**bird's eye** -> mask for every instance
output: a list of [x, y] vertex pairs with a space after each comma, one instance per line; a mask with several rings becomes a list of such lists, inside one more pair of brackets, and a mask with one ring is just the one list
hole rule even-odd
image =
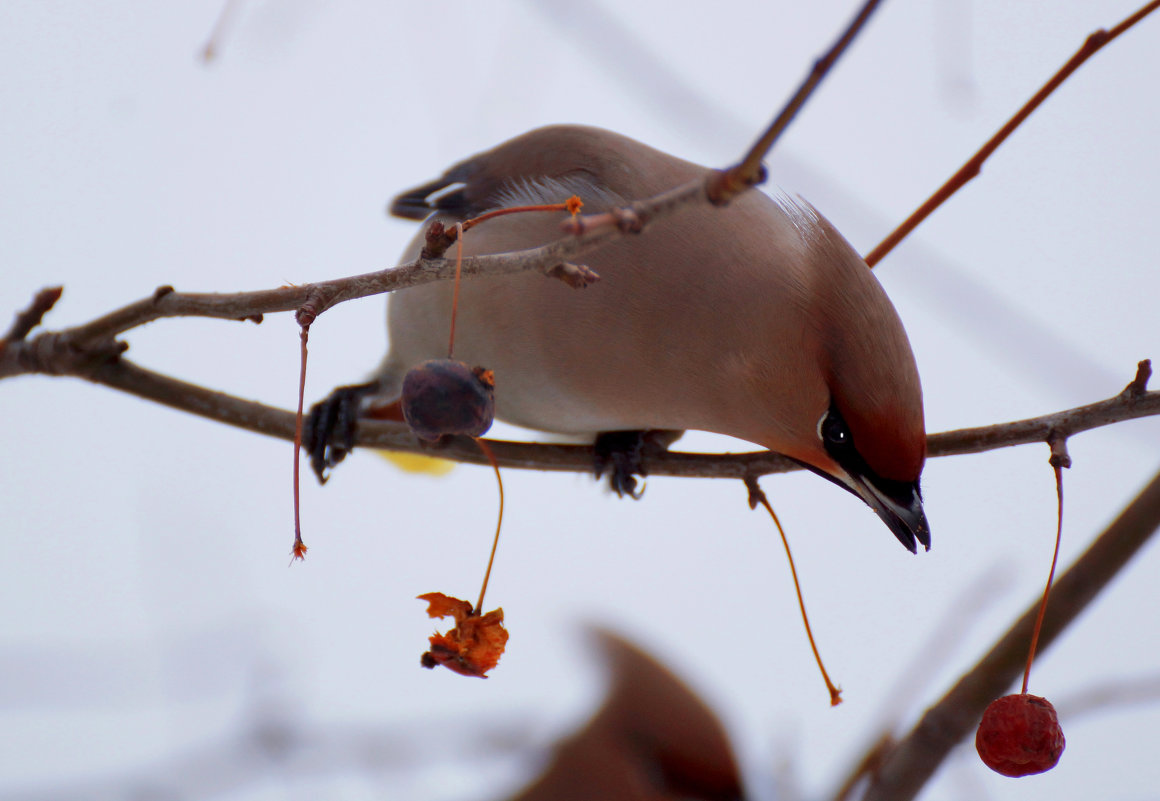
[[848, 445], [851, 440], [849, 431], [844, 421], [839, 415], [832, 412], [825, 417], [820, 427], [820, 433], [822, 438], [827, 445], [840, 447]]

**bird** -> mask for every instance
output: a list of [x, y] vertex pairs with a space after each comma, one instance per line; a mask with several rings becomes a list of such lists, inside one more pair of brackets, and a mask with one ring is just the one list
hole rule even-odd
[[[531, 429], [595, 440], [600, 460], [613, 462], [613, 488], [633, 492], [642, 441], [670, 444], [684, 430], [699, 430], [732, 436], [780, 453], [865, 501], [909, 552], [931, 543], [919, 482], [927, 451], [922, 392], [915, 358], [899, 315], [867, 264], [826, 218], [803, 199], [749, 190], [722, 207], [692, 206], [585, 254], [585, 263], [601, 280], [581, 291], [533, 273], [464, 278], [457, 306], [455, 357], [494, 374], [495, 418]], [[578, 125], [556, 125], [533, 130], [451, 166], [441, 176], [397, 195], [388, 210], [397, 217], [454, 224], [490, 210], [580, 198], [586, 213], [610, 210], [709, 175], [711, 170], [608, 130]], [[392, 292], [388, 302], [389, 351], [369, 381], [339, 390], [311, 413], [309, 446], [319, 478], [352, 448], [353, 435], [334, 436], [335, 423], [398, 403], [405, 374], [418, 363], [447, 356], [453, 283], [435, 282]], [[566, 212], [531, 212], [492, 218], [463, 235], [464, 256], [524, 250], [559, 239]], [[402, 255], [403, 264], [418, 258], [426, 238], [421, 230]]]
[[724, 727], [712, 709], [676, 675], [638, 646], [610, 631], [596, 629], [588, 638], [605, 660], [610, 683], [602, 705], [582, 728], [557, 743], [542, 772], [510, 801], [679, 801], [741, 801], [746, 798], [737, 762]]

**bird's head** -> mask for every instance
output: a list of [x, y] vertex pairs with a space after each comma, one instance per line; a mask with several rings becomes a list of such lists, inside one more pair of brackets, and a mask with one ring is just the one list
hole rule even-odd
[[803, 339], [809, 382], [808, 405], [800, 408], [794, 445], [784, 452], [809, 469], [853, 493], [871, 507], [906, 548], [915, 553], [919, 542], [929, 551], [931, 541], [919, 483], [927, 451], [921, 386], [913, 352], [897, 312], [868, 266], [826, 220], [808, 208], [809, 290], [803, 294], [808, 330]]
[[798, 460], [806, 467], [858, 496], [874, 510], [901, 543], [913, 553], [919, 542], [929, 551], [931, 543], [929, 526], [924, 512], [919, 480], [925, 451], [925, 435], [920, 431], [907, 431], [891, 424], [898, 421], [869, 420], [855, 414], [847, 418], [836, 399], [817, 422], [817, 443], [824, 457], [815, 452], [813, 461]]

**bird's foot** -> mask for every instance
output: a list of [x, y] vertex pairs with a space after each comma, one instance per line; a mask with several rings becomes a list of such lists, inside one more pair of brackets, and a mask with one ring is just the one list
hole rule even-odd
[[380, 390], [378, 382], [337, 387], [326, 398], [312, 406], [303, 426], [303, 447], [309, 456], [312, 469], [321, 484], [328, 479], [327, 471], [341, 462], [353, 449], [359, 418], [362, 414], [364, 400]]
[[610, 488], [620, 497], [627, 495], [635, 500], [641, 499], [644, 489], [643, 482], [638, 490], [638, 476], [644, 478], [647, 474], [645, 462], [648, 455], [663, 453], [684, 432], [663, 430], [605, 431], [597, 435], [594, 445], [595, 453], [595, 475], [598, 480], [608, 469]]

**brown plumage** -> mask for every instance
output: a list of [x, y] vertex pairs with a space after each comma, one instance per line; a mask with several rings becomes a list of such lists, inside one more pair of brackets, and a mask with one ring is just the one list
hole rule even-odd
[[535, 781], [511, 800], [518, 801], [738, 801], [744, 797], [738, 767], [721, 723], [701, 699], [668, 670], [630, 643], [606, 632], [596, 636], [610, 666], [611, 684], [606, 700], [586, 726], [556, 746], [552, 761]]

